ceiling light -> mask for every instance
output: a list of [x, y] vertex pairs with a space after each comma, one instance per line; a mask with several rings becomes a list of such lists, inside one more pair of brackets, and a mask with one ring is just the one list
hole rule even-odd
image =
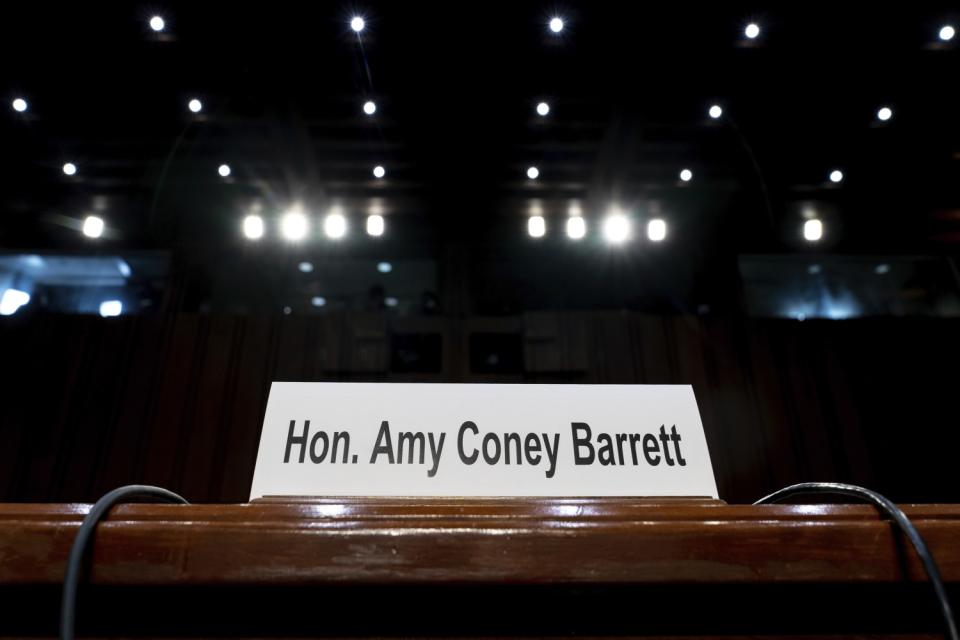
[[299, 241], [306, 237], [308, 229], [308, 221], [306, 216], [298, 209], [291, 209], [284, 214], [281, 220], [281, 233], [287, 240], [294, 241]]
[[760, 27], [755, 23], [751, 23], [746, 26], [744, 32], [745, 36], [749, 39], [753, 39], [757, 38], [760, 34]]
[[225, 178], [231, 175], [231, 169], [229, 165], [225, 164], [221, 164], [218, 168], [218, 172], [220, 176]]
[[326, 299], [321, 296], [315, 296], [311, 298], [311, 304], [316, 307], [323, 307], [326, 303]]
[[876, 266], [874, 270], [877, 275], [884, 275], [890, 272], [890, 265], [885, 263], [881, 263]]
[[12, 289], [6, 289], [0, 297], [0, 315], [5, 316], [9, 316], [14, 314], [23, 306], [29, 303], [31, 296], [27, 292], [10, 288]]
[[312, 273], [314, 269], [314, 265], [311, 262], [305, 261], [299, 263], [298, 270], [302, 273]]
[[164, 31], [165, 25], [165, 20], [160, 16], [156, 15], [151, 17], [149, 21], [149, 25], [152, 30], [156, 32]]
[[26, 111], [28, 107], [28, 102], [24, 99], [19, 97], [12, 100], [12, 108], [16, 111], [21, 113]]
[[603, 226], [604, 235], [609, 242], [614, 243], [621, 243], [627, 240], [630, 235], [630, 221], [626, 216], [620, 213], [612, 213], [605, 220]]
[[876, 116], [878, 120], [883, 121], [887, 121], [891, 119], [893, 114], [892, 109], [886, 106], [880, 108], [877, 112]]
[[549, 27], [552, 32], [556, 34], [561, 32], [564, 27], [564, 21], [559, 17], [553, 17], [549, 22]]
[[202, 109], [202, 104], [199, 99], [193, 98], [188, 103], [188, 108], [191, 112], [195, 113], [199, 113]]
[[368, 235], [376, 237], [382, 236], [385, 230], [385, 219], [380, 215], [375, 214], [367, 217], [366, 224], [366, 231]]
[[376, 111], [377, 107], [374, 101], [366, 101], [363, 105], [363, 110], [365, 114], [369, 115], [373, 115]]
[[345, 216], [340, 213], [329, 213], [324, 220], [324, 231], [327, 237], [334, 239], [342, 238], [346, 234], [347, 226], [347, 222]]
[[667, 228], [665, 221], [659, 218], [654, 218], [649, 220], [647, 226], [647, 235], [649, 239], [654, 242], [660, 242], [666, 238]]
[[528, 220], [527, 230], [529, 235], [534, 238], [539, 238], [545, 236], [546, 228], [544, 216], [530, 216]]
[[844, 175], [842, 171], [835, 169], [829, 175], [829, 180], [834, 183], [840, 183], [844, 179]]
[[380, 179], [384, 178], [385, 174], [385, 167], [377, 165], [379, 166], [374, 167], [373, 172], [374, 177]]
[[249, 215], [244, 218], [243, 225], [243, 232], [246, 238], [253, 240], [260, 239], [264, 233], [264, 223], [262, 218], [257, 215]]
[[392, 263], [383, 261], [377, 264], [377, 270], [379, 273], [386, 274], [392, 272]]
[[98, 238], [102, 236], [105, 226], [103, 219], [97, 216], [90, 215], [85, 218], [82, 228], [82, 233], [89, 238]]
[[939, 36], [940, 40], [945, 41], [949, 41], [953, 39], [955, 35], [955, 30], [953, 26], [949, 25], [946, 25], [941, 28], [939, 32]]
[[351, 19], [350, 24], [350, 28], [354, 31], [358, 33], [364, 30], [365, 26], [365, 22], [364, 17], [356, 16]]
[[537, 103], [536, 110], [537, 114], [541, 116], [547, 116], [550, 111], [550, 107], [548, 103], [544, 102]]
[[723, 110], [721, 106], [715, 104], [710, 107], [708, 111], [710, 118], [714, 119], [718, 119], [723, 115]]
[[680, 179], [684, 182], [688, 182], [692, 180], [693, 174], [691, 170], [684, 168], [686, 169], [682, 169], [679, 175]]
[[389, 296], [384, 299], [384, 304], [388, 307], [394, 307], [398, 306], [398, 299], [395, 297]]
[[68, 176], [74, 176], [77, 172], [77, 168], [75, 164], [68, 162], [62, 166], [62, 170], [64, 174]]
[[822, 238], [823, 232], [823, 227], [822, 222], [818, 219], [812, 219], [805, 221], [803, 228], [803, 235], [806, 240], [812, 242], [818, 241]]
[[575, 240], [581, 239], [585, 236], [586, 230], [585, 220], [579, 216], [572, 216], [567, 219], [566, 226], [566, 233], [569, 238]]
[[529, 179], [533, 180], [537, 179], [539, 175], [539, 171], [537, 167], [532, 166], [527, 169], [526, 175]]
[[121, 301], [117, 300], [109, 300], [100, 303], [99, 312], [102, 317], [116, 317], [121, 315], [123, 306]]

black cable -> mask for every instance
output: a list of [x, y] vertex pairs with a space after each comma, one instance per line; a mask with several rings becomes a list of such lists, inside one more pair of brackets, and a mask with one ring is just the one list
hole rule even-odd
[[836, 494], [859, 498], [871, 503], [890, 517], [910, 541], [921, 561], [936, 594], [944, 620], [947, 637], [951, 640], [958, 640], [958, 633], [941, 575], [932, 554], [919, 532], [903, 511], [887, 498], [876, 492], [859, 486], [843, 483], [811, 482], [792, 485], [779, 490], [757, 501], [756, 505], [774, 503], [798, 494], [824, 493]]
[[89, 540], [94, 533], [98, 523], [116, 503], [135, 498], [150, 498], [172, 503], [189, 504], [184, 498], [168, 490], [153, 486], [143, 485], [129, 485], [112, 490], [97, 501], [84, 518], [70, 551], [64, 579], [60, 619], [60, 640], [74, 640], [76, 600], [77, 591]]

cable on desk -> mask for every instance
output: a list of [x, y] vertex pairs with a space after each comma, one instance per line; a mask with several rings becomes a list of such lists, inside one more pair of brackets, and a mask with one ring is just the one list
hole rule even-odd
[[184, 498], [163, 488], [145, 485], [129, 485], [112, 490], [97, 501], [84, 518], [70, 551], [64, 579], [60, 618], [60, 640], [74, 640], [76, 600], [78, 586], [89, 541], [93, 535], [99, 522], [115, 504], [135, 498], [148, 498], [170, 503], [189, 504]]
[[947, 595], [938, 567], [927, 545], [917, 529], [903, 511], [883, 495], [860, 486], [842, 483], [812, 482], [792, 485], [779, 490], [757, 501], [756, 505], [775, 503], [793, 495], [822, 493], [843, 495], [858, 498], [870, 503], [889, 516], [910, 541], [921, 561], [936, 594], [946, 627], [946, 635], [951, 640], [960, 640]]

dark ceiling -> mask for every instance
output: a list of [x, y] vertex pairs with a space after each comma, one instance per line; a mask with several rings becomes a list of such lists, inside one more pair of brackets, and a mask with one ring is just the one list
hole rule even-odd
[[[738, 254], [955, 254], [960, 237], [960, 37], [944, 44], [936, 37], [942, 24], [960, 25], [960, 13], [944, 5], [783, 2], [762, 4], [581, 2], [577, 3], [273, 2], [256, 4], [207, 2], [18, 3], [5, 7], [0, 32], [3, 93], [0, 246], [9, 251], [105, 252], [169, 251], [204, 297], [241, 310], [259, 288], [305, 298], [317, 288], [278, 284], [271, 271], [290, 273], [300, 260], [422, 260], [439, 264], [435, 290], [449, 311], [453, 291], [466, 291], [471, 311], [496, 312], [525, 307], [633, 306], [690, 310], [735, 288]], [[633, 239], [613, 252], [600, 238], [601, 219], [615, 206], [638, 224]], [[295, 201], [311, 216], [311, 236], [294, 246], [277, 237], [276, 220]], [[329, 241], [320, 233], [322, 215], [335, 205], [347, 214], [351, 234], [341, 242]], [[253, 244], [240, 233], [242, 218], [258, 205], [267, 223], [266, 237]], [[587, 219], [588, 237], [574, 246], [562, 233], [571, 206]], [[93, 210], [107, 221], [105, 237], [93, 242], [78, 232], [79, 221]], [[802, 240], [803, 213], [813, 210], [824, 221], [824, 239], [816, 244]], [[638, 226], [654, 215], [668, 222], [668, 239], [654, 247]], [[362, 233], [364, 215], [382, 212], [388, 228], [382, 239]], [[526, 218], [534, 213], [546, 217], [547, 237], [535, 241], [526, 234]], [[368, 24], [359, 37], [348, 27], [352, 15], [364, 15]], [[761, 37], [749, 42], [742, 31], [751, 20], [762, 26]], [[166, 29], [157, 35], [147, 25], [151, 15], [163, 15]], [[554, 14], [566, 19], [559, 36], [546, 27]], [[195, 116], [185, 106], [192, 96], [203, 100], [203, 111]], [[22, 115], [8, 106], [20, 95], [31, 105]], [[893, 119], [880, 123], [875, 113], [883, 105], [893, 108]], [[367, 98], [378, 104], [373, 118], [360, 109]], [[706, 116], [714, 102], [725, 110], [718, 121]], [[545, 119], [534, 112], [541, 99], [552, 107]], [[74, 177], [60, 171], [68, 160], [80, 169]], [[383, 181], [370, 175], [375, 164], [388, 170]], [[839, 185], [827, 179], [834, 168], [845, 173]], [[227, 180], [216, 173], [221, 162], [233, 169]], [[684, 167], [694, 172], [689, 184], [677, 178]], [[539, 179], [526, 179], [527, 166], [539, 167]]]

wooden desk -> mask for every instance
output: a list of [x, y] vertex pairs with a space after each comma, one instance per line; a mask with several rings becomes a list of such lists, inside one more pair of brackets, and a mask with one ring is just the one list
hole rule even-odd
[[[619, 499], [426, 500], [422, 499], [328, 499], [296, 502], [268, 500], [242, 505], [123, 505], [115, 508], [96, 534], [89, 585], [81, 588], [79, 635], [246, 636], [494, 636], [645, 635], [938, 634], [941, 626], [933, 596], [913, 551], [870, 506], [736, 506], [701, 500], [654, 501]], [[69, 548], [88, 505], [0, 504], [0, 622], [0, 635], [55, 635], [59, 589]], [[916, 505], [903, 508], [925, 537], [956, 600], [960, 579], [960, 505]]]

